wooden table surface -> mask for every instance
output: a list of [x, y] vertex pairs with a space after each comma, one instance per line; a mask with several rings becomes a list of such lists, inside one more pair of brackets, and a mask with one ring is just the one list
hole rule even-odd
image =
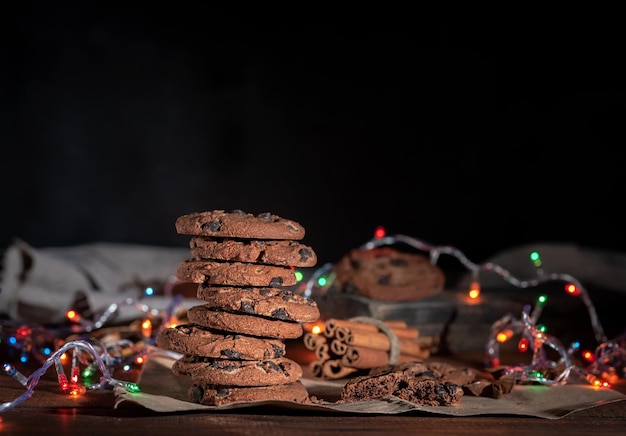
[[[579, 411], [556, 420], [519, 416], [491, 416], [463, 417], [439, 416], [422, 412], [394, 415], [374, 415], [274, 410], [264, 408], [214, 412], [157, 413], [136, 404], [124, 402], [116, 409], [113, 391], [92, 391], [76, 399], [60, 393], [56, 379], [56, 373], [52, 368], [41, 378], [31, 397], [21, 404], [0, 414], [0, 435], [63, 434], [92, 435], [131, 434], [136, 436], [162, 434], [207, 435], [247, 435], [258, 434], [287, 435], [371, 434], [484, 435], [595, 435], [599, 434], [626, 435], [626, 401], [619, 401]], [[0, 373], [0, 403], [12, 401], [24, 393], [24, 387], [13, 378]], [[626, 394], [626, 382], [622, 379], [612, 388]]]

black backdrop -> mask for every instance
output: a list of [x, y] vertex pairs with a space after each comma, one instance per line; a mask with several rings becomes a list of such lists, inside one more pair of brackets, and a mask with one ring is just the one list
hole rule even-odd
[[2, 209], [0, 245], [7, 246], [16, 236], [35, 246], [68, 245], [99, 241], [185, 246], [188, 238], [174, 233], [175, 217], [192, 211], [239, 208], [254, 213], [269, 211], [300, 222], [308, 229], [305, 241], [316, 249], [321, 262], [334, 261], [346, 251], [369, 240], [378, 225], [384, 226], [389, 234], [405, 234], [436, 245], [453, 245], [477, 262], [514, 245], [538, 241], [571, 242], [587, 246], [621, 250], [625, 242], [621, 206], [623, 188], [622, 161], [624, 106], [623, 28], [589, 18], [570, 21], [506, 18], [481, 20], [417, 14], [399, 10], [314, 11], [273, 13], [244, 10], [228, 13], [168, 4], [145, 7], [59, 7], [44, 2], [1, 13], [1, 156]]

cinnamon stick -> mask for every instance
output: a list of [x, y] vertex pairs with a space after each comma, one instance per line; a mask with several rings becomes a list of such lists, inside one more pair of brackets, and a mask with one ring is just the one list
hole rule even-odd
[[[356, 328], [373, 332], [379, 332], [379, 328], [375, 325], [357, 321], [344, 320], [338, 319], [330, 319], [326, 321], [325, 332], [325, 336], [330, 337], [337, 336], [337, 331], [341, 326], [349, 329]], [[419, 337], [419, 330], [416, 328], [408, 327], [405, 321], [399, 320], [387, 320], [381, 322], [388, 326], [393, 333], [399, 338], [406, 338], [410, 339]]]
[[322, 378], [323, 374], [323, 365], [325, 361], [325, 360], [320, 359], [318, 360], [312, 361], [309, 366], [310, 370], [314, 377]]
[[346, 338], [350, 335], [350, 328], [346, 326], [344, 326], [338, 325], [334, 330], [334, 337], [341, 341], [345, 342]]
[[326, 379], [338, 379], [346, 377], [353, 373], [358, 369], [349, 367], [342, 365], [341, 360], [339, 359], [330, 359], [323, 362], [322, 367], [322, 377]]
[[329, 344], [326, 342], [319, 342], [314, 350], [314, 353], [317, 359], [321, 360], [325, 360], [330, 359], [329, 348]]
[[[345, 341], [347, 345], [357, 346], [367, 348], [384, 351], [389, 351], [391, 348], [391, 340], [386, 334], [378, 332], [366, 332], [362, 330], [352, 329], [351, 334]], [[416, 339], [398, 338], [398, 342], [400, 353], [418, 357], [423, 356], [422, 348]]]
[[325, 337], [321, 335], [316, 335], [308, 332], [304, 334], [303, 341], [305, 347], [310, 350], [315, 350], [318, 346], [321, 343], [326, 342], [326, 338]]
[[346, 343], [338, 339], [334, 339], [330, 344], [330, 352], [331, 352], [338, 356], [344, 355], [348, 347]]
[[[389, 364], [389, 354], [385, 351], [378, 350], [359, 347], [347, 347], [347, 350], [341, 358], [341, 363], [345, 366], [360, 369], [369, 369]], [[416, 360], [422, 360], [415, 358], [417, 357], [404, 354], [400, 354], [398, 361], [399, 363]], [[422, 357], [427, 358], [428, 356]]]

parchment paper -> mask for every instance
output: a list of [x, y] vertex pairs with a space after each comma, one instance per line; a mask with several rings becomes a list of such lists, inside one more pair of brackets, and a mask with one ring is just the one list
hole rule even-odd
[[115, 387], [116, 408], [125, 402], [132, 402], [157, 412], [165, 412], [214, 411], [269, 406], [275, 409], [293, 410], [317, 412], [330, 412], [358, 414], [398, 414], [412, 412], [422, 412], [455, 416], [496, 415], [521, 415], [552, 419], [558, 419], [574, 412], [626, 399], [626, 395], [610, 389], [593, 387], [586, 384], [567, 384], [560, 386], [530, 385], [516, 385], [512, 392], [498, 399], [464, 395], [459, 406], [424, 406], [393, 397], [383, 400], [376, 400], [339, 404], [334, 403], [339, 399], [344, 381], [339, 380], [327, 381], [315, 378], [302, 378], [302, 383], [306, 386], [310, 396], [314, 396], [324, 401], [320, 404], [304, 404], [282, 401], [264, 401], [240, 403], [223, 406], [205, 406], [187, 401], [187, 389], [192, 383], [188, 376], [175, 376], [170, 369], [175, 359], [171, 357], [156, 356], [151, 358], [146, 362], [138, 380], [142, 393], [130, 393], [120, 387]]

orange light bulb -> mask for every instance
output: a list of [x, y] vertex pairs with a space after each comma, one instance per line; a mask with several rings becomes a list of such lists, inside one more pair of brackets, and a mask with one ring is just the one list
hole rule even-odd
[[66, 316], [68, 319], [69, 320], [73, 322], [80, 322], [81, 318], [79, 314], [75, 311], [74, 310], [70, 310], [66, 312]]
[[476, 281], [472, 281], [470, 285], [468, 295], [470, 299], [477, 299], [479, 296], [481, 291], [480, 286], [480, 284]]
[[496, 335], [496, 340], [501, 343], [505, 342], [510, 339], [513, 335], [513, 331], [511, 329], [507, 329], [500, 332]]

